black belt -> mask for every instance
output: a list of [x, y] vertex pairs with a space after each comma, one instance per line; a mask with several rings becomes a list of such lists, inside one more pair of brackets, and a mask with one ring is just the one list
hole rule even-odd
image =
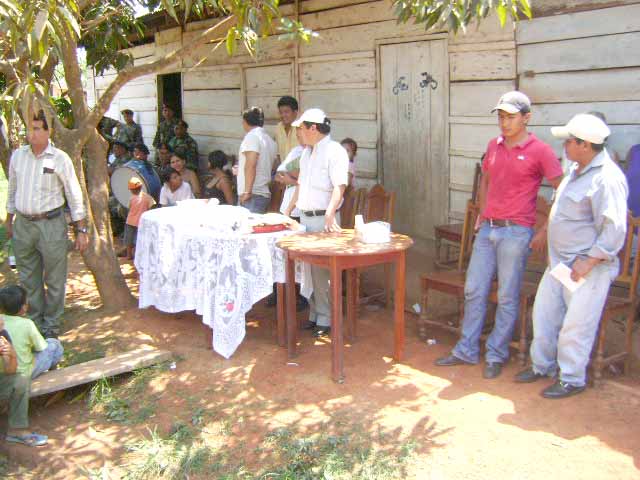
[[28, 220], [33, 221], [37, 221], [47, 219], [52, 219], [58, 217], [63, 212], [63, 207], [59, 207], [44, 213], [39, 214], [31, 215], [24, 214], [19, 212], [21, 216]]
[[519, 224], [507, 219], [493, 219], [489, 218], [485, 220], [488, 222], [491, 227], [506, 227], [515, 226]]
[[326, 210], [309, 210], [305, 211], [301, 211], [304, 216], [312, 217], [319, 216], [324, 216], [326, 212]]

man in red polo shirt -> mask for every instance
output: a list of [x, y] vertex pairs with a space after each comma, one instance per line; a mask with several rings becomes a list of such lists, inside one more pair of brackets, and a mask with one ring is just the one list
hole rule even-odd
[[489, 292], [496, 272], [498, 280], [498, 303], [494, 327], [486, 343], [485, 379], [499, 376], [504, 363], [508, 360], [510, 343], [518, 315], [519, 295], [526, 263], [530, 248], [538, 250], [544, 249], [546, 232], [542, 229], [534, 234], [533, 228], [536, 218], [536, 199], [543, 176], [556, 189], [562, 178], [561, 165], [551, 147], [536, 138], [534, 134], [527, 131], [531, 105], [529, 98], [521, 92], [513, 91], [502, 96], [493, 111], [498, 111], [499, 125], [502, 135], [490, 141], [482, 165], [482, 179], [479, 192], [480, 214], [476, 225], [478, 229], [466, 277], [465, 292], [465, 311], [460, 339], [450, 354], [436, 361], [437, 366], [450, 366], [462, 364], [477, 364], [479, 360], [479, 341], [485, 321]]

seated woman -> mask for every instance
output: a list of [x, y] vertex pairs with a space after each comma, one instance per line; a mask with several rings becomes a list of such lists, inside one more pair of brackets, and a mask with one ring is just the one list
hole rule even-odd
[[175, 206], [178, 201], [190, 199], [194, 198], [190, 185], [186, 182], [184, 182], [179, 172], [173, 168], [169, 167], [163, 171], [162, 179], [164, 183], [160, 193], [159, 202], [159, 206], [164, 207]]
[[170, 166], [178, 172], [181, 176], [183, 181], [189, 184], [191, 188], [193, 194], [195, 198], [200, 198], [200, 184], [197, 176], [195, 172], [187, 168], [186, 167], [186, 160], [174, 153], [171, 158]]
[[235, 205], [231, 183], [229, 177], [223, 169], [228, 162], [226, 155], [221, 150], [217, 150], [210, 153], [208, 158], [209, 166], [209, 175], [206, 181], [204, 181], [202, 191], [202, 198], [217, 198], [221, 204]]

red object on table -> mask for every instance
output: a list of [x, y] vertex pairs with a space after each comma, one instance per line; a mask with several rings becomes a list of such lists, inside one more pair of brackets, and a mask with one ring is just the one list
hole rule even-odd
[[291, 235], [279, 240], [276, 244], [285, 251], [287, 260], [286, 269], [286, 320], [288, 357], [292, 358], [296, 355], [297, 335], [295, 280], [295, 260], [330, 269], [331, 278], [330, 300], [332, 305], [331, 334], [332, 340], [332, 378], [339, 383], [344, 383], [343, 360], [344, 351], [342, 301], [342, 271], [347, 270], [347, 303], [346, 322], [347, 338], [351, 340], [356, 336], [356, 300], [355, 295], [356, 269], [379, 264], [391, 263], [395, 264], [394, 331], [394, 360], [400, 361], [403, 355], [405, 330], [404, 321], [406, 250], [413, 244], [413, 240], [408, 236], [392, 233], [390, 242], [375, 244], [367, 244], [356, 239], [353, 230], [344, 230], [340, 233], [318, 233]]
[[266, 224], [264, 225], [254, 225], [252, 228], [253, 233], [272, 233], [282, 231], [287, 229], [289, 225], [283, 224]]

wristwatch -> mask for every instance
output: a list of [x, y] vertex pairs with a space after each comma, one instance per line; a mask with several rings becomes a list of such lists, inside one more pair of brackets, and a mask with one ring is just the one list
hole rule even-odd
[[88, 232], [88, 231], [87, 227], [79, 227], [75, 229], [76, 233], [80, 233], [87, 234]]

